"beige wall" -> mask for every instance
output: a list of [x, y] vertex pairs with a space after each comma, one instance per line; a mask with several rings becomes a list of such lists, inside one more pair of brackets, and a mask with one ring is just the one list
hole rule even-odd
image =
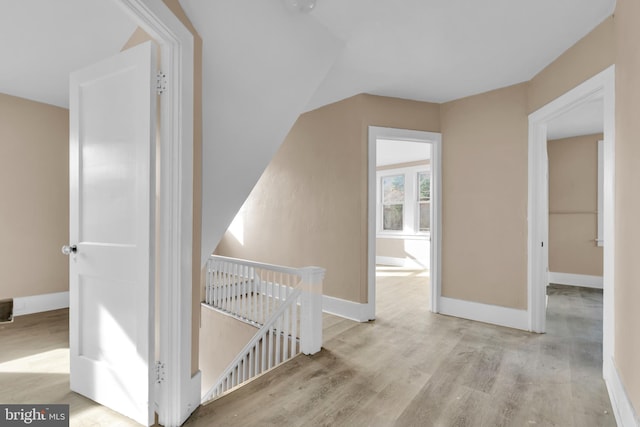
[[610, 17], [604, 21], [591, 32], [564, 53], [529, 81], [527, 112], [533, 112], [579, 84], [613, 64], [615, 56], [614, 41], [614, 19]]
[[[423, 267], [429, 270], [430, 264], [430, 242], [424, 238], [418, 238], [407, 237], [403, 238], [376, 238], [376, 256], [380, 257], [395, 258], [388, 265], [399, 265], [395, 263], [403, 262], [405, 266], [414, 267], [418, 268]], [[379, 264], [385, 265], [384, 258]]]
[[597, 188], [598, 140], [603, 140], [603, 134], [597, 134], [548, 141], [549, 183], [549, 271], [556, 272], [599, 276], [603, 275], [603, 248], [597, 246], [595, 240], [597, 236]]
[[227, 231], [215, 253], [264, 262], [298, 267], [315, 265], [327, 268], [324, 284], [325, 294], [353, 301], [367, 301], [360, 284], [364, 281], [361, 267], [366, 261], [366, 251], [362, 250], [361, 220], [362, 216], [361, 185], [363, 163], [361, 157], [358, 98], [351, 98], [301, 115], [245, 203], [240, 227], [243, 231], [243, 239]]
[[258, 329], [248, 324], [206, 307], [200, 306], [202, 323], [199, 350], [200, 368], [202, 372], [202, 378], [201, 389], [204, 394], [213, 386], [220, 376], [237, 355], [256, 333]]
[[527, 180], [528, 126], [526, 110], [526, 84], [521, 84], [447, 103], [441, 106], [442, 147], [442, 197], [442, 237], [442, 296], [520, 309], [527, 309]]
[[242, 242], [230, 232], [226, 233], [216, 251], [220, 254], [291, 266], [318, 265], [327, 269], [324, 285], [326, 295], [358, 302], [367, 302], [367, 169], [368, 125], [439, 131], [439, 111], [437, 105], [368, 95], [359, 95], [302, 115], [298, 120], [247, 200], [242, 213], [244, 237]]
[[615, 363], [627, 393], [635, 409], [636, 414], [640, 414], [640, 335], [637, 330], [640, 323], [640, 311], [637, 306], [640, 299], [640, 288], [638, 279], [640, 275], [640, 222], [640, 141], [640, 51], [638, 43], [640, 39], [640, 3], [636, 0], [618, 0], [615, 13], [616, 21], [615, 39], [616, 43], [616, 137], [615, 146], [616, 178], [615, 268]]
[[61, 245], [67, 244], [69, 236], [69, 122], [67, 109], [0, 94], [0, 195], [2, 199], [0, 207], [0, 298], [13, 298], [68, 291], [68, 258], [60, 252]]

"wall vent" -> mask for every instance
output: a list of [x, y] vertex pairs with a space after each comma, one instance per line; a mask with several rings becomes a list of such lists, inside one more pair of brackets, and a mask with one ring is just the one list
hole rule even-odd
[[0, 323], [7, 323], [13, 321], [13, 299], [4, 299], [0, 301]]

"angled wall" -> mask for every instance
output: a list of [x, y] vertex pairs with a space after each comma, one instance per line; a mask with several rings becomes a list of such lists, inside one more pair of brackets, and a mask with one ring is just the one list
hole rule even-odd
[[342, 48], [342, 42], [308, 15], [293, 13], [285, 7], [274, 7], [270, 2], [241, 2], [230, 0], [203, 2], [196, 0], [181, 0], [181, 4], [203, 41], [203, 122], [204, 141], [202, 155], [203, 179], [201, 266], [213, 251], [227, 228], [315, 91], [326, 75]]
[[292, 266], [318, 265], [327, 269], [324, 285], [325, 295], [360, 303], [367, 302], [367, 169], [368, 125], [439, 131], [439, 107], [433, 104], [366, 95], [359, 95], [301, 115], [246, 201], [235, 222], [224, 236], [216, 252], [223, 255]]

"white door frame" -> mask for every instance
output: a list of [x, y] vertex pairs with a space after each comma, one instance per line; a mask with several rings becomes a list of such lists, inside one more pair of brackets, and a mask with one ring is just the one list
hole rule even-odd
[[529, 167], [528, 212], [529, 216], [528, 245], [528, 301], [529, 329], [534, 332], [545, 333], [546, 309], [546, 292], [548, 268], [548, 207], [547, 144], [547, 124], [556, 117], [595, 98], [602, 97], [604, 102], [604, 204], [603, 208], [604, 230], [603, 325], [603, 357], [605, 367], [613, 356], [614, 346], [614, 244], [615, 144], [615, 70], [613, 65], [536, 111], [529, 115]]
[[376, 282], [376, 216], [377, 212], [376, 201], [377, 184], [376, 175], [377, 139], [390, 139], [426, 143], [430, 143], [432, 147], [431, 156], [431, 167], [432, 173], [431, 192], [432, 214], [431, 222], [432, 226], [430, 237], [430, 311], [435, 313], [439, 312], [440, 291], [441, 251], [441, 168], [442, 137], [440, 133], [391, 128], [368, 126], [368, 234], [367, 271], [368, 289], [367, 302], [365, 306], [365, 310], [368, 320], [375, 320]]
[[160, 423], [169, 426], [180, 426], [200, 403], [200, 372], [191, 375], [192, 326], [192, 249], [193, 193], [193, 156], [194, 42], [192, 34], [161, 0], [117, 0], [118, 4], [129, 14], [136, 24], [148, 33], [160, 47], [161, 57], [161, 70], [166, 76], [166, 86], [163, 91], [160, 109], [160, 158], [160, 207], [158, 215], [160, 233], [157, 239], [159, 268], [158, 273], [160, 302], [159, 331], [161, 368], [159, 372], [162, 381], [156, 389], [156, 405]]

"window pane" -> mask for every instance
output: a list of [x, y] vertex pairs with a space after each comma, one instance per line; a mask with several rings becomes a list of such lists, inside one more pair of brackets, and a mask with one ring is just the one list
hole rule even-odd
[[421, 202], [419, 205], [419, 219], [420, 217], [419, 229], [422, 233], [430, 230], [430, 202]]
[[418, 201], [430, 201], [430, 174], [426, 172], [419, 172], [418, 175], [419, 188]]
[[396, 204], [394, 205], [385, 205], [383, 209], [383, 230], [396, 230], [403, 231], [403, 204]]
[[393, 204], [404, 204], [404, 175], [397, 175], [395, 176], [388, 176], [382, 178], [382, 186], [383, 190], [382, 197], [382, 201], [384, 205]]

